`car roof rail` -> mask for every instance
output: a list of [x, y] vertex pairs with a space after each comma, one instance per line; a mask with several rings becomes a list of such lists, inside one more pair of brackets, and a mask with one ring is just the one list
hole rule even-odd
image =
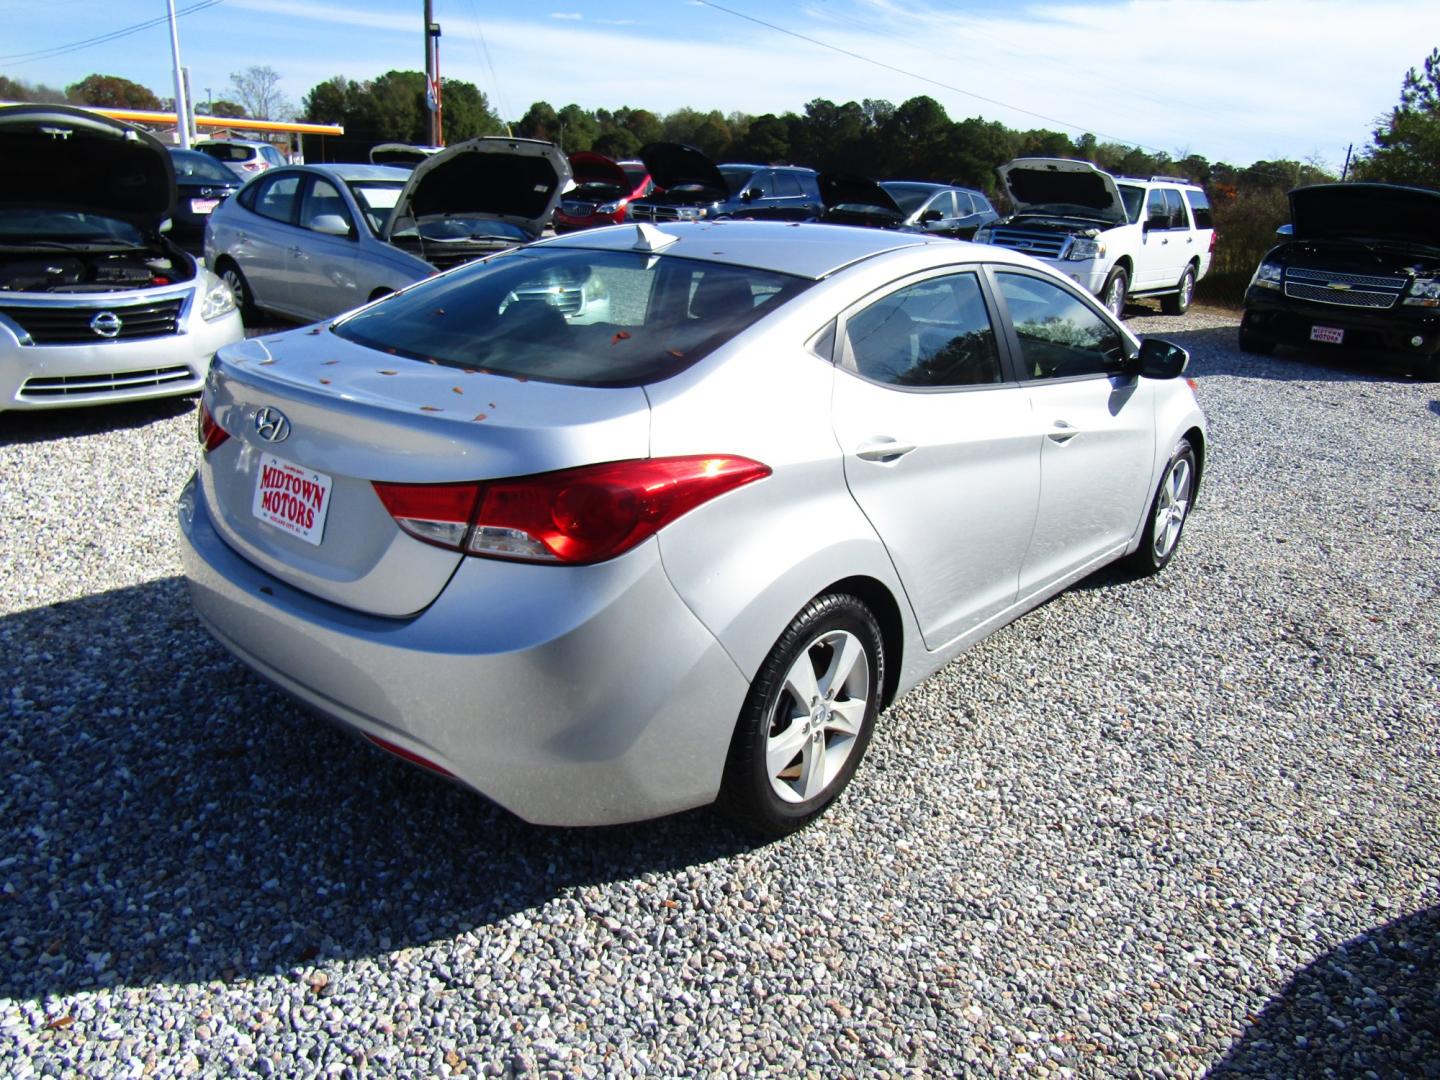
[[1169, 182], [1196, 186], [1193, 180], [1184, 177], [1160, 175], [1150, 176], [1150, 182]]

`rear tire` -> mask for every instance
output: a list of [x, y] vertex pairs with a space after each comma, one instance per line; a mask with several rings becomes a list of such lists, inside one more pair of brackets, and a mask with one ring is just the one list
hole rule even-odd
[[755, 676], [732, 738], [719, 800], [721, 808], [740, 823], [769, 838], [778, 838], [801, 828], [824, 812], [849, 782], [863, 756], [874, 727], [885, 680], [885, 650], [878, 622], [866, 604], [850, 594], [830, 593], [810, 601], [781, 636]]
[[1151, 504], [1139, 548], [1125, 560], [1128, 568], [1138, 576], [1149, 576], [1157, 573], [1167, 565], [1178, 547], [1182, 531], [1194, 501], [1198, 475], [1196, 454], [1188, 438], [1182, 437], [1173, 451]]
[[247, 327], [257, 323], [261, 314], [259, 309], [255, 304], [253, 295], [244, 276], [233, 261], [226, 259], [220, 262], [217, 267], [218, 276], [229, 286], [234, 297], [243, 322]]
[[1172, 316], [1180, 316], [1185, 314], [1191, 306], [1195, 284], [1195, 272], [1193, 266], [1187, 266], [1180, 280], [1178, 288], [1175, 294], [1162, 297], [1161, 306], [1164, 314]]
[[1124, 267], [1116, 266], [1107, 279], [1101, 294], [1102, 303], [1114, 316], [1118, 320], [1123, 318], [1128, 292], [1128, 274]]
[[1440, 381], [1440, 355], [1435, 355], [1424, 360], [1418, 361], [1413, 365], [1412, 372], [1416, 379], [1425, 382], [1435, 382]]

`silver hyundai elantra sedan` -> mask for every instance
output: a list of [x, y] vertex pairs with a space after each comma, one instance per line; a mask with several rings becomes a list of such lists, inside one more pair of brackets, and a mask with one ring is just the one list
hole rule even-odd
[[587, 825], [637, 820], [714, 802], [764, 834], [781, 835], [820, 815], [850, 780], [889, 702], [968, 647], [1100, 566], [1122, 558], [1139, 574], [1160, 570], [1173, 556], [1202, 474], [1207, 430], [1178, 346], [1137, 339], [1082, 290], [1028, 256], [947, 239], [830, 225], [724, 222], [574, 233], [453, 270], [327, 323], [232, 345], [216, 355], [202, 400], [200, 466], [179, 502], [185, 568], [198, 614], [223, 645], [262, 676], [390, 753], [463, 783], [533, 823]]

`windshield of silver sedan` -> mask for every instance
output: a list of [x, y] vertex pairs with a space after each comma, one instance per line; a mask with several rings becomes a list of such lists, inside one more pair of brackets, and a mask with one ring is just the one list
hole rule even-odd
[[347, 185], [361, 210], [372, 233], [376, 235], [380, 234], [404, 187], [403, 182], [385, 181], [349, 181]]
[[686, 368], [812, 284], [804, 279], [763, 270], [638, 252], [570, 249], [547, 245], [508, 253], [418, 285], [340, 321], [332, 330], [341, 337], [388, 354], [424, 362], [527, 379], [597, 387], [634, 386], [665, 379]]

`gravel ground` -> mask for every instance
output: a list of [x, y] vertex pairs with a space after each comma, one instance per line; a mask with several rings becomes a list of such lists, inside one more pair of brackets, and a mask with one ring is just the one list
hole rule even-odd
[[1154, 580], [1099, 574], [997, 634], [890, 709], [852, 790], [811, 830], [759, 847], [706, 811], [623, 829], [539, 830], [359, 744], [301, 712], [234, 663], [195, 623], [179, 578], [171, 508], [195, 457], [193, 402], [0, 419], [0, 670], [3, 674], [0, 816], [0, 1072], [7, 1076], [757, 1075], [1440, 1076], [1440, 601], [1440, 391], [1395, 373], [1239, 355], [1232, 313], [1202, 309], [1176, 320], [1132, 308], [1133, 325], [1185, 343], [1214, 429], [1207, 480], [1177, 560]]

